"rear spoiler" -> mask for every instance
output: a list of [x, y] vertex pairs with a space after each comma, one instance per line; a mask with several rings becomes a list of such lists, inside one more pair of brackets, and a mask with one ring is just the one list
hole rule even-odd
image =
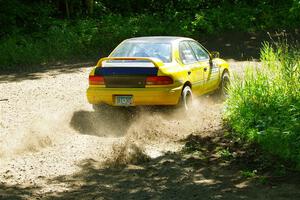
[[157, 58], [147, 57], [103, 57], [105, 58], [101, 58], [98, 62], [96, 66], [98, 67], [102, 67], [102, 63], [105, 61], [112, 60], [131, 60], [135, 61], [133, 60], [149, 61], [153, 63], [156, 68], [158, 68], [164, 65], [164, 64], [161, 60]]

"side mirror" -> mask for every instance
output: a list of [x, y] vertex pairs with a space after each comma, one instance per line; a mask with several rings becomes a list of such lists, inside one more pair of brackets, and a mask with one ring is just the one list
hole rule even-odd
[[220, 56], [220, 53], [216, 51], [212, 51], [210, 54], [210, 55], [212, 59], [217, 58], [221, 57]]

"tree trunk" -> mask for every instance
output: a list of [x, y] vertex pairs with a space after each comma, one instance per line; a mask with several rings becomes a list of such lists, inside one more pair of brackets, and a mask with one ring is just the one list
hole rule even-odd
[[65, 0], [65, 5], [67, 18], [70, 18], [70, 15], [69, 4], [68, 0]]
[[87, 11], [88, 15], [92, 15], [93, 14], [94, 6], [94, 0], [85, 0]]

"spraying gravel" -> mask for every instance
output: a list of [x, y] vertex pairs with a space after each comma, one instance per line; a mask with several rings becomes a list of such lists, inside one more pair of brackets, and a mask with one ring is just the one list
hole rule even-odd
[[[87, 77], [91, 68], [77, 68], [65, 70], [51, 70], [44, 73], [27, 75], [24, 79], [16, 79], [10, 76], [1, 76], [0, 81], [0, 104], [1, 108], [0, 123], [0, 184], [39, 187], [35, 194], [45, 194], [49, 192], [59, 192], [67, 190], [72, 186], [67, 183], [60, 183], [48, 181], [57, 177], [74, 174], [80, 170], [80, 165], [88, 160], [96, 161], [100, 167], [118, 166], [134, 162], [138, 160], [146, 160], [158, 157], [167, 152], [172, 152], [180, 150], [182, 146], [181, 140], [193, 133], [208, 134], [222, 126], [221, 114], [222, 108], [222, 102], [214, 102], [208, 97], [203, 97], [196, 100], [193, 108], [187, 116], [179, 110], [171, 109], [150, 109], [146, 108], [126, 109], [116, 108], [97, 113], [92, 110], [92, 106], [88, 104], [85, 95], [85, 91], [88, 85]], [[248, 63], [234, 63], [232, 68], [240, 73], [243, 65]]]

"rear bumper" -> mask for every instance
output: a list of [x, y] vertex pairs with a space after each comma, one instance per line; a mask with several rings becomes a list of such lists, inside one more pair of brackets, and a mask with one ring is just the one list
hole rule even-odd
[[107, 88], [94, 86], [90, 86], [87, 90], [87, 99], [90, 104], [100, 104], [104, 103], [110, 105], [115, 105], [115, 95], [133, 95], [133, 101], [132, 106], [143, 105], [174, 105], [178, 104], [179, 99], [181, 95], [182, 86], [171, 88], [156, 87], [150, 88]]

